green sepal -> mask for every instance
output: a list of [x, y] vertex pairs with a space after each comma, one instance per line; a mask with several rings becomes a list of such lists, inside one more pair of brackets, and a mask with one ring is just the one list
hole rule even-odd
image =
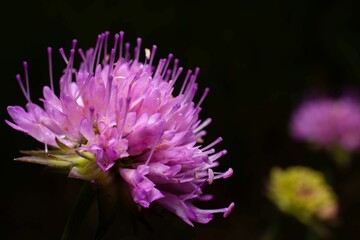
[[56, 158], [52, 158], [52, 159], [44, 157], [34, 156], [23, 156], [25, 157], [20, 157], [13, 160], [18, 161], [33, 163], [44, 165], [51, 167], [66, 168], [73, 166], [73, 163], [71, 162]]
[[58, 146], [62, 151], [67, 152], [73, 152], [73, 149], [69, 147], [63, 143], [57, 138], [55, 136], [55, 140]]

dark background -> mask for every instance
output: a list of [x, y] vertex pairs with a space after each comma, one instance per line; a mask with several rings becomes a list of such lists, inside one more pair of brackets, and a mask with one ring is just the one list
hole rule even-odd
[[[143, 226], [139, 226], [139, 239], [260, 239], [274, 220], [276, 209], [265, 197], [266, 183], [271, 166], [304, 165], [331, 172], [331, 183], [339, 197], [340, 207], [340, 222], [332, 230], [334, 239], [358, 239], [360, 231], [360, 171], [359, 156], [355, 153], [351, 168], [344, 171], [338, 170], [328, 156], [322, 152], [311, 152], [304, 144], [293, 141], [288, 135], [288, 123], [292, 112], [304, 95], [313, 92], [336, 96], [346, 89], [360, 90], [360, 33], [359, 4], [357, 0], [332, 1], [282, 0], [274, 1], [256, 0], [228, 1], [202, 2], [178, 1], [174, 3], [136, 0], [132, 1], [45, 1], [8, 1], [6, 7], [1, 6], [1, 109], [1, 134], [2, 140], [0, 208], [0, 239], [59, 239], [68, 216], [81, 186], [81, 182], [46, 170], [41, 166], [12, 161], [20, 155], [19, 150], [42, 148], [35, 140], [8, 127], [3, 120], [9, 118], [5, 107], [9, 105], [19, 105], [24, 106], [26, 102], [15, 79], [15, 74], [22, 71], [22, 60], [28, 60], [30, 68], [30, 82], [32, 99], [40, 99], [43, 85], [49, 84], [46, 47], [70, 49], [72, 38], [78, 39], [78, 46], [84, 49], [94, 46], [97, 34], [108, 30], [113, 34], [124, 30], [126, 40], [135, 43], [137, 37], [143, 38], [143, 46], [149, 47], [155, 43], [158, 47], [157, 59], [173, 52], [185, 69], [200, 67], [199, 84], [200, 88], [210, 87], [211, 91], [203, 105], [202, 118], [212, 117], [213, 121], [209, 128], [205, 141], [209, 142], [221, 135], [225, 140], [217, 146], [218, 151], [225, 147], [229, 153], [222, 158], [220, 169], [233, 168], [235, 173], [230, 179], [217, 181], [205, 191], [216, 194], [209, 207], [222, 207], [234, 201], [237, 207], [227, 220], [218, 215], [207, 225], [196, 224], [193, 229], [171, 214], [153, 215], [145, 210], [155, 233], [150, 233]], [[278, 239], [306, 239], [306, 228], [291, 218], [282, 217], [281, 233]], [[79, 233], [79, 239], [93, 239], [97, 222], [97, 210], [95, 202]], [[109, 231], [106, 239], [135, 239], [130, 237], [127, 225], [117, 221]], [[58, 54], [54, 58], [54, 75], [58, 78], [64, 65]]]

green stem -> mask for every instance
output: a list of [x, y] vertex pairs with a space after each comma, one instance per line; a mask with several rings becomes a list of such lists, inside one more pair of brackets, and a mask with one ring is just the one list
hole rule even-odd
[[90, 183], [88, 182], [84, 182], [84, 183], [81, 190], [79, 194], [76, 202], [68, 218], [64, 231], [62, 235], [61, 240], [67, 240], [76, 239], [77, 234], [85, 217], [93, 202], [93, 201], [95, 194], [91, 187]]
[[334, 159], [336, 164], [342, 169], [344, 169], [344, 170], [349, 168], [351, 163], [351, 155], [346, 151], [340, 148], [336, 147], [335, 147], [331, 149], [331, 153], [333, 158]]
[[96, 233], [95, 240], [99, 240], [103, 239], [116, 218], [120, 221], [124, 221], [123, 224], [125, 226], [126, 221], [129, 214], [133, 209], [133, 203], [128, 191], [121, 178], [117, 177], [113, 177], [112, 181], [105, 185], [103, 185], [97, 189], [98, 210], [99, 214], [98, 228]]
[[262, 240], [274, 240], [278, 239], [280, 231], [281, 231], [281, 224], [282, 226], [281, 219], [281, 215], [278, 213], [276, 213], [272, 220], [272, 222], [270, 226], [266, 232], [261, 239]]
[[103, 186], [97, 190], [97, 195], [98, 205], [99, 217], [98, 228], [96, 233], [95, 240], [100, 240], [104, 237], [114, 220], [116, 216], [118, 205], [118, 198], [119, 200], [118, 191], [118, 186], [116, 185], [116, 181], [114, 180], [109, 184], [105, 186]]
[[[317, 231], [310, 228], [307, 228], [306, 239], [307, 240], [319, 240], [323, 239], [319, 234], [314, 231]], [[325, 237], [324, 235], [323, 237]]]

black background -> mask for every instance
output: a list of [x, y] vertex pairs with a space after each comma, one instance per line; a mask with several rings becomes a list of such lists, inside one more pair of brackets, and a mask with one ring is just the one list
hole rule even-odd
[[[288, 122], [292, 111], [306, 93], [315, 92], [336, 96], [346, 89], [358, 90], [360, 86], [360, 6], [355, 0], [333, 1], [281, 0], [275, 1], [257, 0], [227, 1], [178, 1], [174, 3], [136, 0], [132, 1], [56, 1], [10, 1], [1, 7], [1, 106], [1, 146], [0, 239], [60, 239], [67, 217], [75, 201], [82, 182], [57, 174], [50, 173], [41, 166], [12, 161], [20, 155], [19, 150], [43, 147], [30, 137], [11, 129], [3, 120], [9, 118], [5, 107], [9, 105], [19, 105], [24, 106], [26, 102], [15, 79], [15, 74], [22, 71], [22, 60], [28, 60], [30, 69], [30, 83], [32, 99], [40, 99], [43, 85], [49, 84], [46, 47], [70, 49], [72, 38], [78, 39], [78, 46], [84, 49], [93, 47], [98, 33], [109, 31], [114, 34], [123, 30], [127, 41], [135, 43], [137, 37], [143, 38], [143, 46], [149, 47], [155, 43], [158, 47], [157, 59], [173, 52], [185, 69], [200, 67], [199, 84], [200, 88], [210, 87], [210, 93], [203, 105], [202, 118], [211, 117], [213, 121], [204, 140], [209, 142], [221, 135], [225, 140], [217, 146], [217, 150], [228, 149], [228, 154], [221, 159], [221, 170], [232, 167], [235, 173], [230, 179], [217, 181], [205, 191], [216, 194], [209, 207], [222, 207], [234, 201], [237, 207], [227, 220], [218, 215], [207, 225], [196, 224], [194, 228], [188, 226], [176, 217], [170, 214], [155, 216], [146, 213], [154, 229], [152, 235], [140, 225], [140, 239], [260, 239], [273, 220], [277, 210], [265, 197], [266, 185], [269, 169], [273, 166], [306, 165], [319, 170], [328, 169], [333, 175], [332, 184], [340, 200], [340, 221], [333, 231], [334, 239], [358, 239], [360, 226], [360, 174], [359, 157], [355, 154], [351, 168], [345, 171], [338, 170], [327, 155], [321, 152], [312, 152], [303, 144], [292, 141], [288, 133]], [[290, 218], [284, 218], [279, 239], [305, 239], [306, 230], [301, 224]], [[79, 239], [93, 239], [97, 222], [97, 212], [95, 203], [79, 232]], [[133, 239], [120, 221], [110, 229], [106, 239]], [[58, 54], [54, 58], [54, 76], [59, 77], [64, 64]]]

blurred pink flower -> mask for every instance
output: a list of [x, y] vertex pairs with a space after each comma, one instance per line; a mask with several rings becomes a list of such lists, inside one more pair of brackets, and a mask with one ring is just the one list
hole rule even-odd
[[335, 147], [348, 151], [356, 151], [360, 146], [360, 103], [352, 97], [344, 96], [338, 99], [322, 98], [304, 102], [293, 114], [290, 126], [291, 134], [295, 139], [309, 142], [323, 148], [328, 149]]

